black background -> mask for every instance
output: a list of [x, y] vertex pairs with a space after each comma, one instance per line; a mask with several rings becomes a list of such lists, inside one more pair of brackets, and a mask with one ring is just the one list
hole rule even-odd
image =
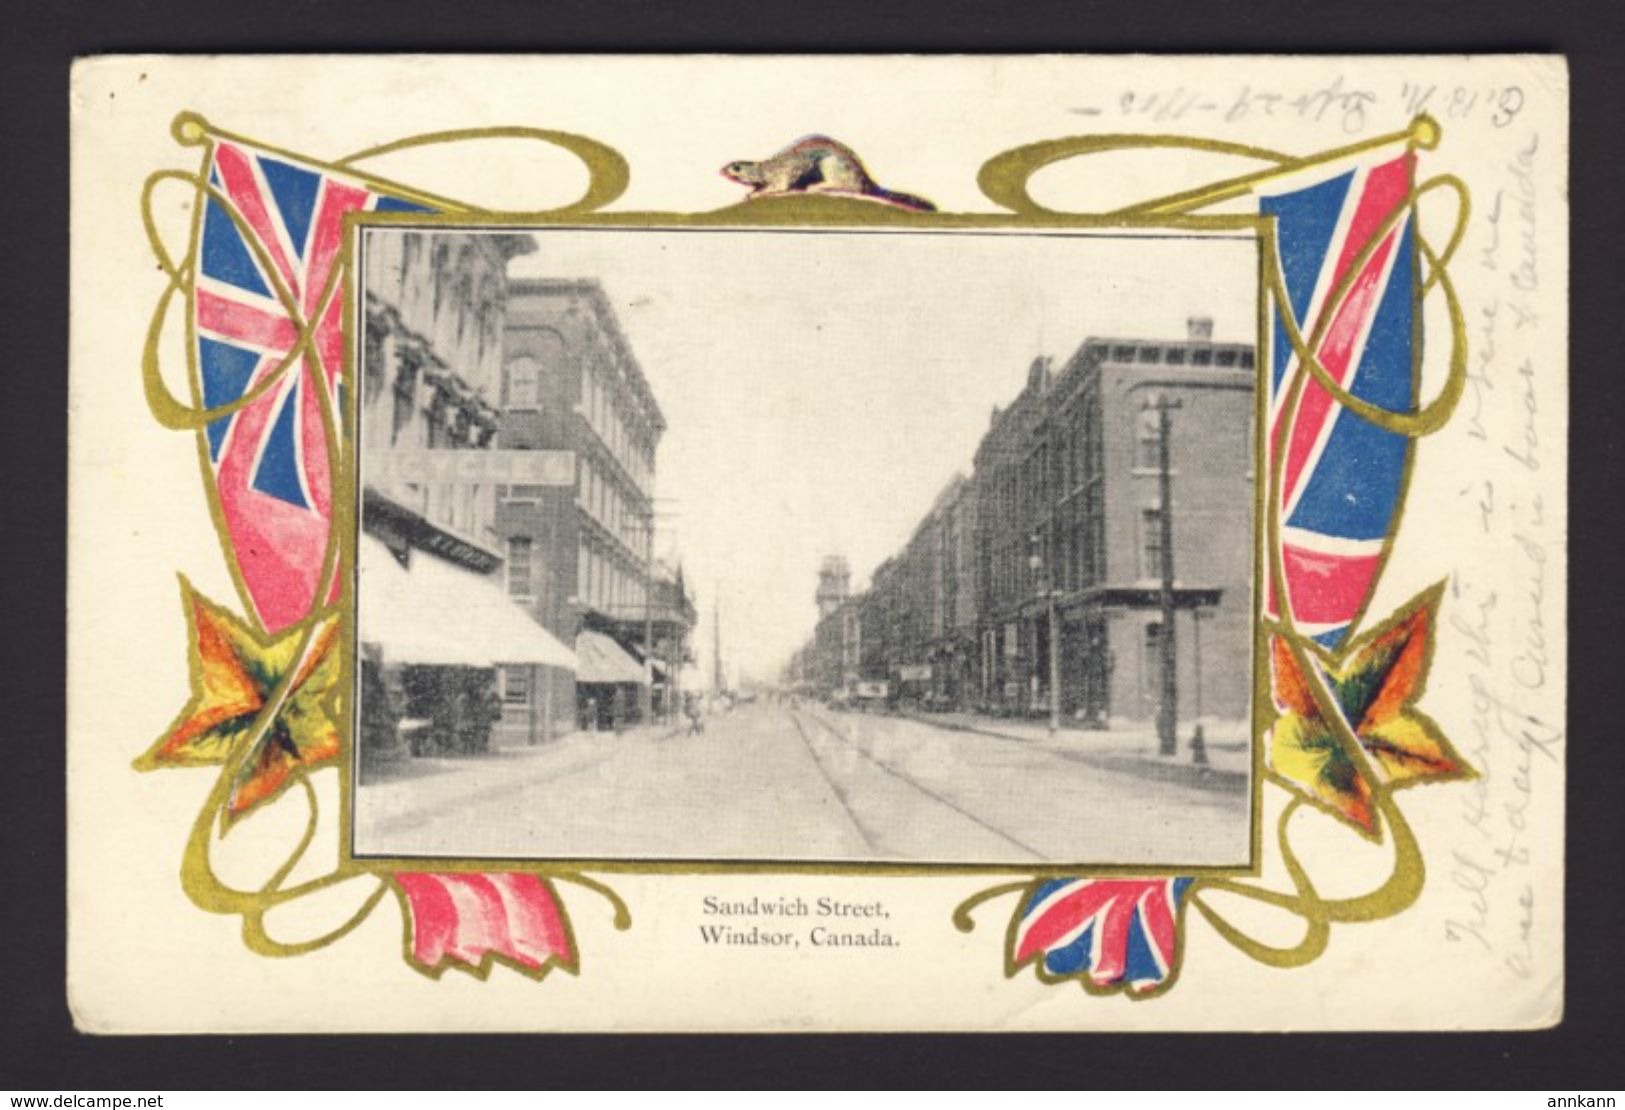
[[[1625, 4], [1552, 0], [1535, 3], [1315, 3], [1310, 0], [1051, 1], [1010, 8], [923, 0], [731, 0], [721, 4], [398, 0], [261, 1], [11, 4], [0, 26], [5, 275], [0, 389], [5, 632], [0, 647], [0, 1089], [46, 1092], [105, 1089], [453, 1087], [744, 1086], [1476, 1088], [1532, 1087], [1561, 1093], [1622, 1086], [1625, 841], [1625, 729], [1611, 697], [1619, 688], [1621, 493], [1619, 418], [1622, 409], [1621, 202]], [[548, 1036], [94, 1038], [74, 1033], [65, 1003], [64, 764], [68, 67], [74, 55], [113, 52], [308, 52], [327, 51], [720, 52], [1560, 52], [1569, 55], [1572, 80], [1571, 586], [1566, 1018], [1557, 1030], [1526, 1034], [1129, 1035], [640, 1037]]]

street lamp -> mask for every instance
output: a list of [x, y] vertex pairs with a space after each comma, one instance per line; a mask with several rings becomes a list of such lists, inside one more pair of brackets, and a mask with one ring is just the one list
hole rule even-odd
[[1035, 575], [1035, 581], [1047, 603], [1049, 674], [1049, 709], [1048, 730], [1053, 736], [1059, 729], [1061, 711], [1060, 700], [1060, 640], [1057, 613], [1056, 593], [1050, 580], [1041, 551], [1041, 535], [1035, 532], [1030, 538], [1029, 564]]
[[1174, 561], [1170, 456], [1171, 412], [1182, 407], [1181, 402], [1154, 392], [1147, 396], [1143, 406], [1145, 412], [1155, 411], [1158, 416], [1158, 462], [1160, 507], [1161, 583], [1160, 592], [1161, 626], [1159, 637], [1161, 653], [1161, 696], [1158, 718], [1159, 753], [1164, 756], [1173, 756], [1177, 750], [1177, 690], [1174, 582]]
[[653, 510], [651, 505], [651, 516], [647, 522], [639, 522], [638, 531], [644, 543], [643, 620], [643, 651], [645, 663], [646, 682], [640, 690], [640, 720], [646, 726], [654, 723], [653, 700], [655, 673], [655, 654], [654, 650], [652, 597], [653, 591], [653, 539], [654, 533]]
[[1191, 742], [1191, 761], [1199, 766], [1208, 763], [1206, 752], [1202, 718], [1204, 714], [1203, 701], [1203, 679], [1201, 626], [1207, 614], [1202, 608], [1192, 608], [1195, 685], [1195, 715], [1196, 721]]

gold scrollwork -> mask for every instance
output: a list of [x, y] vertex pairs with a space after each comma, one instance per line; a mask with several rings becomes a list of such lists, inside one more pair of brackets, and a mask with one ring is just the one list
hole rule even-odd
[[[1413, 187], [1405, 202], [1374, 232], [1332, 291], [1308, 339], [1289, 300], [1272, 227], [1267, 229], [1259, 310], [1261, 335], [1272, 304], [1291, 346], [1293, 372], [1285, 387], [1278, 434], [1270, 448], [1266, 502], [1268, 569], [1283, 615], [1260, 633], [1280, 636], [1309, 680], [1310, 693], [1341, 750], [1371, 785], [1377, 815], [1372, 840], [1388, 829], [1394, 857], [1387, 877], [1374, 889], [1349, 898], [1322, 898], [1291, 841], [1292, 818], [1309, 803], [1299, 795], [1289, 799], [1277, 822], [1276, 843], [1292, 889], [1285, 892], [1247, 879], [1199, 876], [1187, 894], [1190, 905], [1230, 944], [1259, 962], [1280, 968], [1301, 966], [1319, 957], [1328, 943], [1332, 924], [1371, 921], [1399, 914], [1418, 898], [1426, 880], [1422, 851], [1389, 786], [1381, 783], [1313, 660], [1327, 651], [1296, 628], [1290, 609], [1281, 544], [1281, 491], [1283, 454], [1306, 384], [1312, 380], [1338, 405], [1388, 432], [1414, 440], [1444, 427], [1462, 397], [1466, 381], [1467, 343], [1463, 312], [1447, 267], [1464, 235], [1471, 208], [1469, 189], [1458, 176], [1443, 173]], [[1316, 355], [1327, 327], [1352, 290], [1354, 279], [1383, 240], [1404, 219], [1412, 220], [1418, 249], [1428, 264], [1427, 276], [1413, 286], [1413, 312], [1420, 316], [1424, 300], [1436, 287], [1444, 299], [1451, 341], [1447, 372], [1436, 398], [1411, 411], [1394, 411], [1366, 402], [1336, 381]], [[1253, 157], [1271, 164], [1266, 169], [1109, 212], [1107, 218], [1135, 219], [1183, 215], [1209, 205], [1242, 197], [1265, 183], [1400, 142], [1412, 150], [1436, 148], [1442, 134], [1434, 120], [1421, 115], [1405, 130], [1304, 158], [1197, 137], [1116, 135], [1086, 136], [1037, 143], [1005, 152], [985, 163], [978, 178], [984, 195], [1015, 212], [1033, 215], [1056, 214], [1032, 199], [1027, 184], [1037, 170], [1068, 158], [1111, 151], [1174, 148]], [[1303, 920], [1304, 933], [1297, 943], [1283, 947], [1259, 941], [1212, 903], [1211, 894], [1227, 894], [1282, 910]], [[1418, 200], [1434, 190], [1449, 190], [1457, 199], [1455, 219], [1443, 250], [1436, 250], [1419, 226]], [[953, 915], [957, 928], [970, 930], [972, 909], [991, 899], [1021, 891], [1018, 912], [1035, 887], [1020, 882], [982, 891], [961, 903]], [[1399, 503], [1384, 539], [1380, 575], [1400, 524], [1411, 465], [1408, 459]], [[1258, 704], [1267, 704], [1269, 676], [1256, 674]], [[1268, 779], [1289, 790], [1287, 783], [1269, 774]], [[1365, 618], [1363, 606], [1350, 630]]]
[[[342, 266], [334, 266], [310, 313], [304, 312], [234, 203], [206, 177], [216, 140], [240, 141], [472, 222], [554, 219], [595, 213], [624, 194], [631, 169], [618, 151], [582, 135], [528, 127], [489, 127], [438, 131], [374, 145], [327, 164], [219, 130], [194, 113], [181, 113], [171, 128], [178, 143], [204, 148], [198, 171], [157, 170], [142, 185], [141, 217], [149, 246], [166, 280], [148, 327], [140, 363], [147, 403], [155, 419], [167, 428], [196, 431], [263, 398], [296, 363], [311, 377], [336, 488], [345, 488], [354, 446], [341, 433], [314, 332], [340, 288]], [[1374, 920], [1400, 912], [1418, 897], [1425, 877], [1421, 850], [1390, 789], [1376, 781], [1359, 742], [1336, 708], [1321, 671], [1311, 661], [1325, 650], [1295, 629], [1284, 584], [1279, 510], [1283, 435], [1271, 447], [1265, 523], [1270, 574], [1284, 610], [1275, 629], [1310, 679], [1310, 691], [1344, 753], [1373, 783], [1373, 805], [1394, 845], [1391, 873], [1373, 890], [1353, 898], [1322, 897], [1292, 843], [1289, 828], [1306, 801], [1291, 797], [1278, 820], [1275, 839], [1291, 888], [1281, 891], [1243, 878], [1199, 876], [1187, 901], [1225, 940], [1261, 963], [1286, 968], [1310, 962], [1324, 951], [1332, 924]], [[1196, 210], [1245, 195], [1269, 181], [1390, 144], [1430, 150], [1441, 138], [1433, 120], [1420, 116], [1408, 129], [1309, 157], [1199, 137], [1113, 134], [1064, 138], [1008, 150], [983, 163], [977, 179], [983, 194], [1015, 215], [904, 214], [833, 198], [797, 197], [703, 213], [663, 214], [668, 224], [875, 223], [1020, 226], [1073, 216], [1041, 205], [1029, 194], [1030, 179], [1042, 168], [1076, 157], [1118, 151], [1165, 148], [1253, 158], [1267, 165], [1258, 171], [1088, 217], [1093, 226], [1181, 225]], [[314, 842], [318, 821], [317, 793], [303, 769], [294, 778], [309, 811], [299, 842], [258, 889], [234, 888], [219, 877], [210, 858], [215, 828], [235, 777], [283, 707], [296, 666], [289, 668], [228, 758], [192, 826], [183, 855], [181, 880], [187, 896], [204, 911], [241, 916], [245, 944], [262, 955], [293, 956], [333, 943], [360, 925], [393, 888], [387, 870], [346, 859], [316, 878], [287, 882]], [[1389, 432], [1414, 439], [1442, 428], [1463, 394], [1466, 370], [1466, 337], [1461, 307], [1447, 270], [1465, 231], [1471, 205], [1467, 186], [1450, 174], [1421, 183], [1365, 248], [1351, 275], [1402, 217], [1416, 220], [1418, 200], [1435, 189], [1455, 194], [1456, 220], [1442, 250], [1436, 250], [1414, 223], [1417, 246], [1429, 269], [1416, 287], [1414, 311], [1435, 288], [1443, 295], [1452, 343], [1447, 374], [1436, 398], [1412, 411], [1393, 411], [1366, 402], [1336, 382], [1316, 356], [1325, 328], [1353, 286], [1350, 276], [1339, 282], [1309, 337], [1292, 313], [1272, 233], [1266, 232], [1260, 303], [1261, 322], [1273, 304], [1292, 349], [1294, 369], [1283, 396], [1281, 425], [1290, 429], [1307, 383], [1314, 382], [1338, 404]], [[210, 407], [202, 399], [191, 306], [205, 204], [213, 203], [242, 235], [296, 333], [289, 351], [263, 380], [235, 401]], [[489, 139], [529, 139], [559, 147], [581, 160], [590, 175], [584, 195], [567, 205], [531, 212], [494, 212], [369, 175], [362, 164], [399, 151]], [[348, 916], [322, 935], [290, 942], [273, 938], [265, 919], [277, 907], [349, 880], [376, 882]], [[1255, 939], [1214, 904], [1209, 895], [1231, 895], [1301, 917], [1304, 936], [1294, 945], [1276, 946]], [[191, 403], [177, 398], [163, 378], [160, 353], [165, 324], [177, 296], [187, 300], [186, 373]], [[191, 191], [192, 225], [185, 252], [177, 254], [163, 241], [154, 212], [154, 194], [165, 184], [178, 182]], [[610, 900], [618, 929], [630, 926], [630, 911], [612, 889], [576, 871], [536, 865], [535, 872], [588, 889]], [[344, 508], [336, 505], [318, 582], [330, 583], [338, 570], [346, 534]], [[972, 928], [972, 909], [995, 897], [1034, 889], [1031, 880], [986, 889], [960, 904], [952, 920], [963, 931]], [[247, 597], [212, 484], [209, 504], [239, 592]], [[298, 626], [301, 659], [312, 650], [317, 624], [336, 608], [320, 605]], [[1403, 511], [1403, 492], [1383, 549], [1384, 563]], [[606, 223], [636, 223], [641, 214], [600, 215]], [[210, 477], [199, 434], [200, 464]]]
[[[205, 148], [198, 171], [158, 170], [144, 181], [139, 206], [147, 244], [166, 280], [148, 325], [141, 360], [144, 395], [153, 418], [166, 428], [199, 432], [211, 422], [234, 414], [268, 394], [301, 359], [320, 404], [320, 425], [336, 488], [348, 488], [350, 445], [341, 433], [331, 392], [319, 386], [328, 377], [315, 337], [315, 321], [324, 318], [340, 286], [343, 266], [334, 266], [308, 315], [231, 198], [207, 179], [214, 141], [235, 140], [358, 180], [373, 188], [448, 211], [478, 214], [480, 209], [375, 178], [356, 168], [357, 163], [399, 150], [491, 138], [520, 138], [547, 142], [576, 154], [590, 171], [587, 191], [570, 205], [529, 214], [559, 216], [591, 211], [619, 197], [630, 179], [627, 164], [615, 150], [581, 135], [523, 127], [476, 128], [421, 135], [359, 151], [336, 163], [321, 163], [216, 129], [196, 113], [181, 113], [171, 128], [179, 144]], [[291, 630], [300, 637], [297, 660], [267, 694], [265, 701], [224, 760], [214, 784], [194, 819], [181, 860], [181, 887], [193, 904], [210, 913], [241, 916], [244, 945], [260, 955], [285, 957], [303, 954], [336, 942], [361, 925], [394, 887], [387, 873], [347, 859], [322, 874], [288, 885], [288, 879], [314, 843], [319, 823], [319, 800], [307, 772], [301, 768], [292, 779], [307, 804], [307, 818], [301, 837], [267, 879], [253, 890], [225, 883], [213, 865], [212, 846], [234, 782], [284, 708], [293, 681], [314, 648], [317, 628], [341, 606], [318, 605]], [[200, 251], [202, 210], [210, 202], [231, 221], [271, 284], [272, 294], [296, 331], [291, 348], [259, 382], [233, 402], [210, 407], [202, 399], [191, 301]], [[371, 878], [371, 888], [339, 925], [319, 935], [294, 941], [276, 939], [267, 925], [267, 916], [280, 906], [341, 884]], [[192, 219], [186, 250], [178, 254], [164, 241], [153, 207], [158, 188], [176, 181], [189, 188]], [[161, 356], [163, 332], [177, 297], [186, 298], [185, 370], [191, 401], [177, 398], [164, 379]], [[551, 869], [548, 878], [574, 883], [605, 898], [613, 908], [615, 928], [630, 928], [631, 915], [624, 901], [606, 885], [572, 871]], [[330, 584], [338, 570], [344, 531], [337, 518], [329, 532], [317, 581]], [[236, 567], [218, 500], [210, 486], [211, 514], [240, 593], [248, 596]], [[207, 486], [210, 472], [200, 443], [200, 458]], [[193, 685], [202, 679], [194, 659]]]

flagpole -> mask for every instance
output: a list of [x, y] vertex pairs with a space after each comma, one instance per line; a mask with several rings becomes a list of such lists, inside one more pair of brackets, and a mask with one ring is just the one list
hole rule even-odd
[[1406, 129], [1380, 136], [1200, 187], [1133, 205], [1110, 213], [1114, 217], [1132, 216], [1175, 215], [1248, 194], [1260, 185], [1292, 175], [1317, 166], [1330, 164], [1375, 149], [1402, 142], [1419, 149], [1432, 149], [1437, 146], [1441, 133], [1439, 126], [1430, 116], [1423, 114], [1416, 117]]
[[317, 159], [217, 127], [196, 111], [183, 111], [176, 116], [171, 125], [172, 134], [181, 145], [199, 146], [212, 141], [224, 141], [250, 147], [334, 175], [348, 178], [366, 186], [370, 191], [385, 193], [443, 211], [477, 214], [481, 210], [467, 204], [421, 190], [339, 163]]
[[625, 190], [631, 172], [623, 157], [612, 148], [580, 134], [516, 125], [476, 127], [426, 133], [367, 148], [336, 161], [318, 159], [219, 128], [195, 111], [182, 111], [171, 122], [171, 133], [180, 144], [197, 147], [218, 139], [244, 145], [332, 174], [353, 179], [374, 192], [386, 193], [443, 212], [477, 215], [492, 214], [492, 210], [414, 188], [356, 167], [355, 163], [390, 153], [434, 144], [480, 139], [525, 139], [545, 142], [575, 155], [586, 167], [589, 179], [587, 191], [579, 200], [561, 208], [542, 210], [547, 212], [598, 208], [618, 198]]

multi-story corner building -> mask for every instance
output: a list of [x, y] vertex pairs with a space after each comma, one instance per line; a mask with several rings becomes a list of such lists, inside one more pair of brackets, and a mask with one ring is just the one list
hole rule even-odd
[[374, 228], [364, 235], [364, 331], [357, 418], [362, 459], [361, 534], [357, 544], [359, 636], [362, 665], [362, 747], [365, 767], [410, 751], [420, 754], [475, 750], [491, 742], [497, 668], [518, 665], [570, 676], [573, 654], [504, 595], [505, 552], [497, 525], [495, 486], [474, 478], [427, 478], [441, 452], [489, 450], [498, 444], [508, 261], [535, 248], [530, 236]]
[[512, 486], [502, 491], [496, 527], [508, 556], [510, 594], [530, 606], [547, 627], [576, 645], [579, 665], [571, 686], [558, 676], [546, 691], [527, 685], [533, 678], [517, 672], [504, 675], [503, 701], [534, 711], [540, 697], [557, 729], [563, 727], [562, 706], [580, 728], [609, 728], [650, 714], [655, 683], [672, 660], [681, 660], [694, 621], [692, 607], [669, 591], [652, 590], [655, 456], [666, 422], [607, 296], [595, 280], [511, 281], [506, 332], [506, 361], [501, 402], [501, 440], [505, 448], [567, 450], [577, 457], [573, 487]]
[[[1037, 715], [1050, 710], [1052, 676], [1059, 677], [1058, 698], [1062, 719], [1093, 724], [1150, 722], [1163, 698], [1165, 512], [1172, 536], [1172, 583], [1165, 602], [1176, 623], [1173, 640], [1178, 718], [1244, 719], [1249, 714], [1256, 425], [1254, 352], [1250, 345], [1213, 343], [1211, 321], [1194, 317], [1180, 341], [1088, 337], [1057, 372], [1045, 357], [1031, 363], [1022, 393], [993, 414], [969, 479], [956, 478], [940, 495], [905, 548], [875, 569], [869, 591], [845, 603], [861, 623], [860, 677], [890, 680], [895, 693], [940, 706]], [[1162, 413], [1168, 409], [1168, 505], [1162, 498]], [[827, 645], [817, 639], [802, 659], [827, 658]]]
[[[1194, 318], [1183, 341], [1087, 338], [1054, 378], [1034, 376], [1024, 397], [1039, 397], [1016, 439], [997, 426], [983, 445], [1006, 475], [984, 537], [995, 587], [990, 615], [999, 668], [994, 690], [1010, 706], [1033, 712], [1048, 704], [1050, 643], [1059, 644], [1062, 714], [1094, 722], [1153, 719], [1161, 703], [1163, 512], [1171, 513], [1177, 683], [1181, 718], [1203, 715], [1240, 719], [1248, 714], [1254, 499], [1254, 355], [1250, 344], [1214, 344], [1209, 320]], [[1159, 403], [1170, 406], [1170, 505], [1161, 503]], [[1047, 625], [1052, 608], [1060, 624], [1054, 639]]]

